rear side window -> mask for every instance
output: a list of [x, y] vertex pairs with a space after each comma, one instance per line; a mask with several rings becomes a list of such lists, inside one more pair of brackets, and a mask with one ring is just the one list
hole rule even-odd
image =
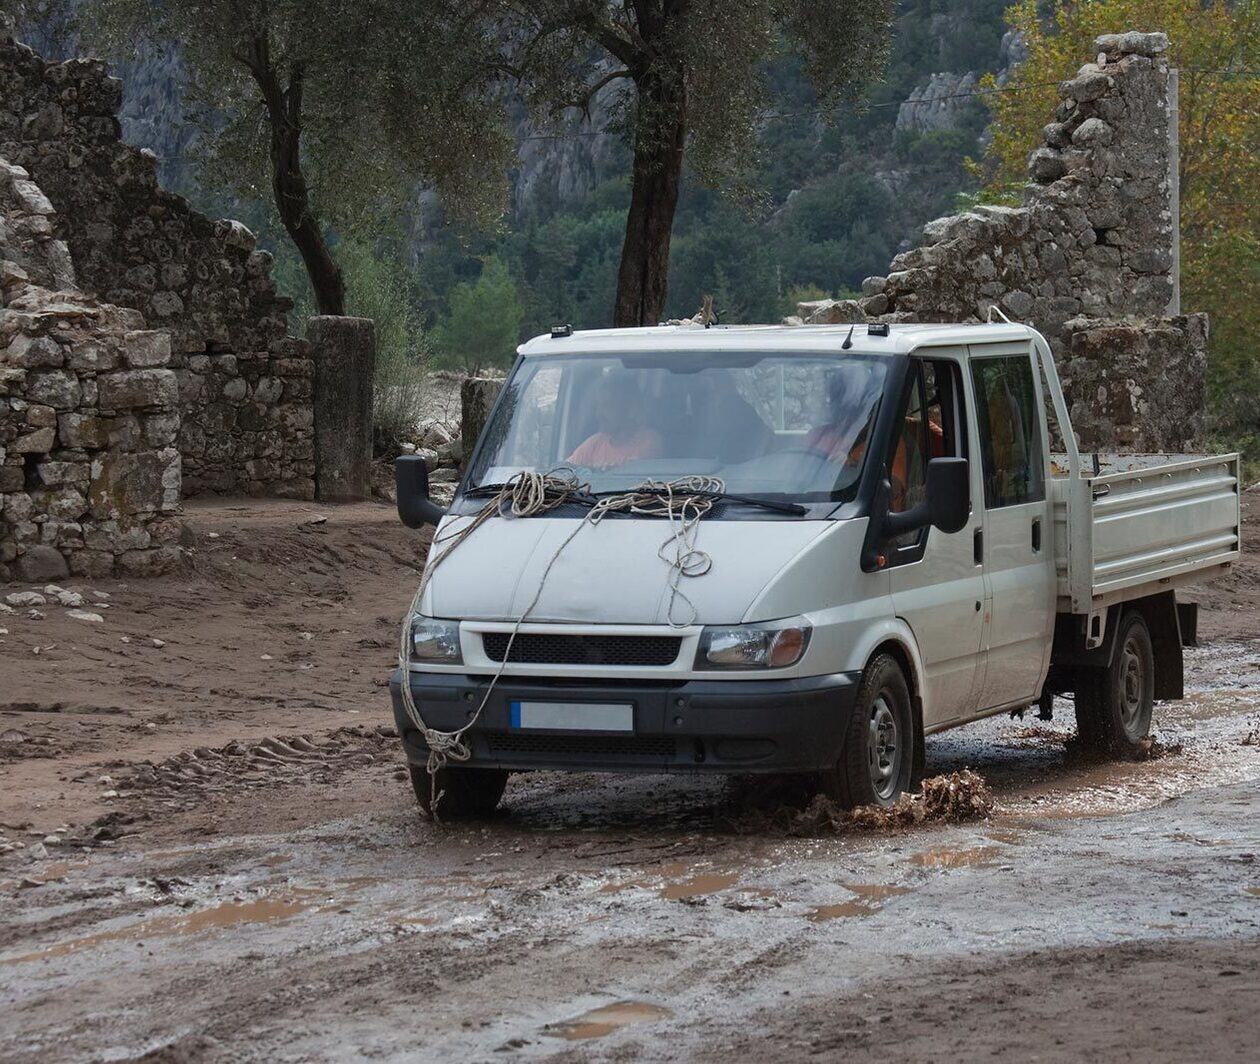
[[986, 508], [992, 509], [1040, 501], [1045, 498], [1044, 464], [1036, 394], [1031, 361], [1028, 355], [975, 359], [971, 362], [981, 444]]

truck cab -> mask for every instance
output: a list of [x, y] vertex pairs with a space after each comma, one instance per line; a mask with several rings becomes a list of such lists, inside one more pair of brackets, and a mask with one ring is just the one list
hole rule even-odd
[[[1181, 629], [1173, 589], [1226, 568], [1238, 554], [1238, 457], [1185, 456], [1081, 462], [1048, 344], [1026, 325], [988, 324], [606, 329], [540, 337], [522, 346], [446, 513], [430, 503], [421, 460], [399, 459], [399, 514], [412, 526], [436, 522], [428, 573], [406, 621], [392, 690], [396, 718], [421, 805], [444, 816], [493, 810], [510, 772], [544, 769], [803, 775], [841, 804], [892, 804], [922, 776], [927, 735], [1072, 692], [1082, 737], [1105, 754], [1133, 755], [1148, 736], [1154, 699], [1180, 696]], [[539, 513], [513, 517], [502, 501], [516, 479], [536, 473], [574, 488]], [[640, 506], [603, 512], [599, 502], [637, 491], [672, 499], [702, 484], [691, 512]], [[1052, 456], [1049, 407], [1067, 453]]]

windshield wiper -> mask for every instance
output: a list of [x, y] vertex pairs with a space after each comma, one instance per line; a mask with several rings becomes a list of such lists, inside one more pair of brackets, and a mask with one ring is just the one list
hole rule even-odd
[[[490, 497], [498, 494], [512, 485], [506, 483], [479, 484], [462, 492], [462, 498], [481, 498]], [[595, 496], [589, 493], [577, 491], [572, 491], [566, 501], [588, 506], [594, 506], [597, 500]]]
[[[698, 496], [719, 501], [736, 502], [796, 516], [808, 514], [808, 508], [798, 503], [773, 501], [730, 492], [681, 489], [675, 489], [675, 494], [680, 495]], [[666, 495], [666, 489], [662, 487], [645, 486], [622, 490], [613, 490], [598, 492], [595, 496], [604, 496], [624, 494], [630, 491], [651, 494]]]

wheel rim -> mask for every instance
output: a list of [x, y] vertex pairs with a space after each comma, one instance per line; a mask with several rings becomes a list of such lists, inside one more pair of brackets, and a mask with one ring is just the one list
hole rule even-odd
[[1144, 716], [1146, 697], [1146, 682], [1142, 656], [1136, 640], [1131, 637], [1125, 643], [1121, 652], [1119, 675], [1120, 679], [1119, 706], [1121, 723], [1129, 739], [1140, 739], [1145, 731]]
[[884, 694], [880, 694], [873, 703], [870, 717], [868, 746], [871, 782], [876, 795], [883, 800], [890, 799], [896, 793], [899, 783], [902, 758], [902, 738], [896, 714]]

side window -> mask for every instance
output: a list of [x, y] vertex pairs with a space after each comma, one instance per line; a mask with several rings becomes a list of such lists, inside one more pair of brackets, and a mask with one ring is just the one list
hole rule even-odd
[[1032, 365], [1028, 355], [976, 359], [972, 362], [982, 454], [986, 508], [991, 509], [1040, 501], [1045, 498], [1044, 463]]
[[[915, 360], [911, 389], [895, 443], [889, 472], [892, 489], [890, 509], [896, 513], [911, 508], [925, 500], [928, 461], [938, 457], [966, 457], [966, 434], [959, 429], [966, 422], [962, 415], [962, 393], [959, 367], [954, 363], [942, 360]], [[898, 546], [910, 546], [922, 540], [922, 530], [899, 538]]]
[[[891, 487], [890, 511], [900, 512], [910, 509], [922, 501], [925, 495], [927, 457], [924, 452], [922, 427], [924, 415], [923, 375], [916, 366], [905, 412], [895, 441], [889, 470]], [[917, 538], [917, 533], [912, 533], [911, 538]]]

